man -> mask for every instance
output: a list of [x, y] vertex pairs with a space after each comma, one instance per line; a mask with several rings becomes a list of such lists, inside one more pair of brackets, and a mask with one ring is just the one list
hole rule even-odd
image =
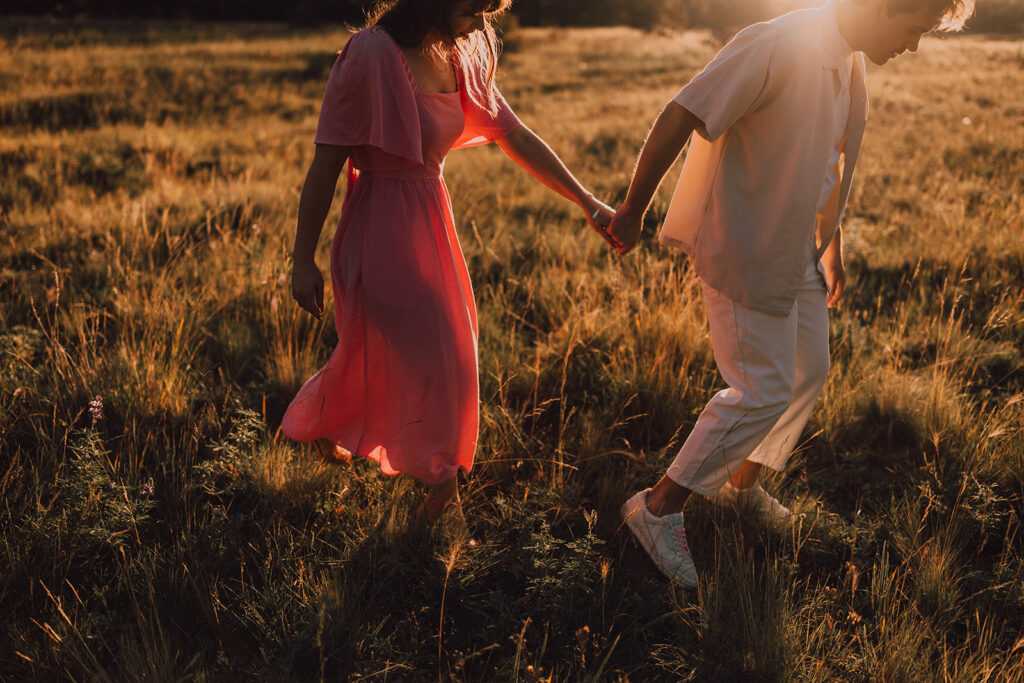
[[782, 471], [824, 385], [829, 365], [827, 308], [839, 302], [845, 286], [840, 227], [867, 116], [864, 56], [879, 66], [905, 51], [915, 51], [924, 32], [959, 30], [973, 11], [974, 0], [836, 0], [818, 8], [796, 11], [740, 31], [664, 109], [646, 140], [626, 199], [608, 230], [628, 251], [639, 239], [643, 216], [658, 185], [690, 135], [696, 131], [659, 239], [690, 254], [704, 294], [716, 363], [729, 388], [713, 396], [664, 477], [652, 488], [636, 493], [621, 509], [627, 525], [664, 575], [688, 588], [696, 585], [696, 574], [686, 540], [682, 508], [692, 491], [729, 505], [741, 498], [765, 517], [784, 520], [790, 512], [758, 484], [762, 466]]

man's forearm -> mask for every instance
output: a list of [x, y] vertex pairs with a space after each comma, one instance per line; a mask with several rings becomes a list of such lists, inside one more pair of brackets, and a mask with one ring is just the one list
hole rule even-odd
[[842, 232], [841, 227], [837, 226], [835, 233], [822, 255], [822, 260], [831, 263], [842, 263], [842, 239], [841, 241]]
[[682, 148], [692, 133], [700, 124], [700, 120], [683, 107], [674, 102], [670, 102], [658, 117], [642, 149], [624, 205], [633, 211], [644, 212], [649, 205], [660, 182], [679, 154]]

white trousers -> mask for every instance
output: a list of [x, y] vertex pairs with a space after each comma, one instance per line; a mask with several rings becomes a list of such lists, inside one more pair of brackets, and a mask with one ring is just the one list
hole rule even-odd
[[808, 266], [803, 283], [792, 309], [786, 317], [769, 315], [739, 305], [702, 281], [715, 362], [728, 388], [716, 394], [701, 413], [691, 433], [667, 471], [667, 476], [677, 484], [705, 496], [713, 496], [743, 462], [749, 460], [781, 471], [795, 447], [826, 380], [829, 367], [828, 322], [826, 291], [823, 276], [815, 262]]

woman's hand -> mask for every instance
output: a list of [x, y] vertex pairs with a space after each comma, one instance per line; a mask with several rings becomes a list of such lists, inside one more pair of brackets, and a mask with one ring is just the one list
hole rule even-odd
[[600, 234], [609, 244], [613, 248], [619, 253], [623, 253], [623, 245], [608, 232], [608, 228], [615, 216], [615, 212], [611, 207], [590, 195], [586, 199], [582, 204], [582, 208], [586, 213], [588, 221], [592, 228]]
[[320, 321], [323, 310], [324, 290], [324, 279], [315, 262], [298, 262], [293, 265], [292, 280], [292, 294], [298, 305]]

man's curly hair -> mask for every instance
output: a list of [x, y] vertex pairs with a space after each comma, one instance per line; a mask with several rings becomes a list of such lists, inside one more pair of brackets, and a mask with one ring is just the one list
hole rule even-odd
[[942, 32], [953, 32], [962, 30], [967, 20], [973, 15], [975, 8], [975, 0], [888, 0], [887, 5], [890, 13], [902, 13], [915, 12], [928, 9], [934, 10], [934, 15], [939, 18], [932, 30]]

